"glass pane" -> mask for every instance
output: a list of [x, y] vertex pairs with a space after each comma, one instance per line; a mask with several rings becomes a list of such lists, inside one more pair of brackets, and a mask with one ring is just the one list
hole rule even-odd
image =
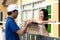
[[27, 12], [27, 19], [32, 19], [32, 11], [30, 10], [28, 11]]
[[39, 2], [33, 4], [34, 8], [40, 7], [39, 6]]
[[1, 23], [0, 23], [1, 26], [3, 24]]
[[50, 5], [48, 6], [47, 7], [48, 13], [51, 14], [51, 5]]
[[48, 18], [51, 18], [51, 15], [48, 15]]
[[32, 4], [26, 4], [28, 5], [24, 5], [23, 8], [26, 9], [31, 9], [32, 8]]
[[39, 10], [38, 9], [34, 9], [34, 18], [39, 18]]
[[[48, 7], [47, 5], [48, 15], [49, 13], [48, 18], [51, 18], [51, 14], [50, 16], [51, 12], [51, 5], [49, 5]], [[51, 33], [51, 24], [48, 24], [48, 32]]]
[[4, 13], [0, 12], [0, 21], [3, 21], [3, 14]]
[[47, 29], [50, 34], [51, 32], [51, 24], [48, 24], [48, 29]]
[[23, 21], [26, 20], [26, 11], [23, 11], [22, 15], [22, 19]]

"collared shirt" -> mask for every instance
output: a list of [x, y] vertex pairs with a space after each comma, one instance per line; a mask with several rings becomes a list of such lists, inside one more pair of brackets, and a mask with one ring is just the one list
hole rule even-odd
[[20, 31], [20, 29], [17, 25], [14, 19], [9, 16], [7, 19], [6, 24], [5, 32], [6, 38], [6, 40], [20, 40], [18, 34], [16, 33], [19, 29]]

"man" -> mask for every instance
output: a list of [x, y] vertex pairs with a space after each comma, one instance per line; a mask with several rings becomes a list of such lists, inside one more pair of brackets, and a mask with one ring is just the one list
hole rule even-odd
[[20, 40], [18, 35], [23, 35], [26, 31], [28, 27], [27, 25], [31, 22], [27, 22], [27, 23], [24, 27], [26, 28], [21, 29], [18, 27], [15, 21], [16, 17], [17, 19], [18, 13], [18, 9], [16, 5], [14, 4], [10, 4], [12, 5], [9, 5], [7, 9], [8, 13], [7, 12], [8, 16], [6, 23], [6, 27], [5, 30], [6, 40]]

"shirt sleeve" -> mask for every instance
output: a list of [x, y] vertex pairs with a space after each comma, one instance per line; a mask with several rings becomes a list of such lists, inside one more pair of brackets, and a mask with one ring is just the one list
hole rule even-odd
[[12, 21], [10, 22], [9, 23], [9, 24], [11, 31], [15, 33], [19, 30], [20, 30], [20, 29], [16, 23]]

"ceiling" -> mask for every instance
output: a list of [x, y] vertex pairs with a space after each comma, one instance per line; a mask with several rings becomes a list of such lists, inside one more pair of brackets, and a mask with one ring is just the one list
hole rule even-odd
[[4, 3], [3, 2], [3, 0], [0, 0], [0, 4]]
[[0, 0], [0, 4], [7, 5], [12, 4], [16, 2], [16, 0]]

